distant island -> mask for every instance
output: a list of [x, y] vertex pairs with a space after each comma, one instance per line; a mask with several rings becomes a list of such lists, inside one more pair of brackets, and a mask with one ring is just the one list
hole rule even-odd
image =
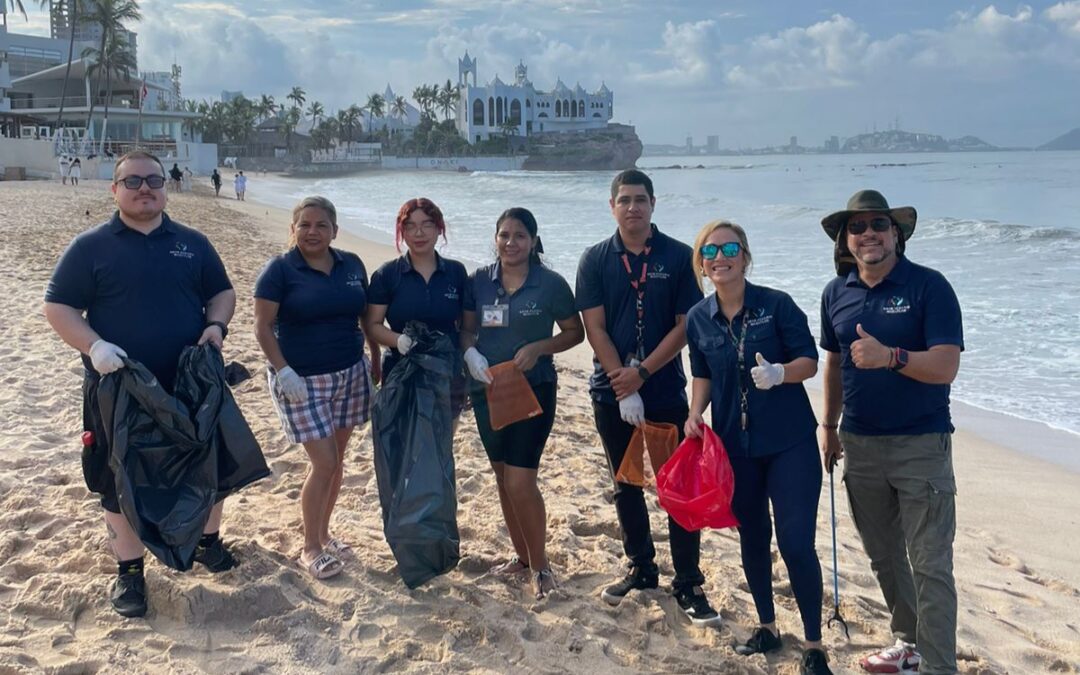
[[1080, 126], [1037, 148], [1037, 150], [1080, 150]]
[[756, 148], [720, 149], [717, 136], [709, 136], [706, 146], [694, 146], [690, 137], [685, 145], [668, 145], [644, 144], [643, 154], [649, 156], [680, 155], [728, 155], [821, 154], [861, 153], [885, 153], [998, 151], [1016, 149], [998, 147], [970, 135], [955, 139], [948, 139], [935, 134], [890, 129], [852, 136], [842, 141], [839, 136], [832, 136], [820, 146], [804, 146], [799, 144], [797, 137], [792, 136], [788, 144]]

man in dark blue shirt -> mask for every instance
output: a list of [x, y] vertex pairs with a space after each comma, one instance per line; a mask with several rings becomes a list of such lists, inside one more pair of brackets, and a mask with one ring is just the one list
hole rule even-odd
[[952, 564], [952, 547], [955, 530], [955, 481], [952, 464], [949, 388], [957, 373], [963, 344], [961, 312], [955, 292], [940, 272], [915, 264], [903, 256], [905, 242], [915, 230], [916, 212], [912, 207], [890, 208], [883, 195], [867, 189], [853, 195], [845, 209], [822, 219], [822, 226], [835, 243], [838, 276], [825, 287], [821, 302], [822, 346], [827, 352], [824, 371], [825, 399], [822, 444], [826, 471], [844, 457], [844, 477], [854, 520], [891, 613], [896, 644], [860, 661], [869, 672], [894, 672], [917, 669], [923, 674], [957, 673], [955, 646], [957, 601]]
[[[156, 156], [138, 150], [121, 157], [115, 165], [112, 190], [118, 210], [110, 221], [77, 236], [59, 260], [46, 292], [45, 317], [62, 339], [82, 353], [86, 368], [83, 390], [84, 429], [93, 436], [84, 435], [83, 468], [89, 490], [101, 493], [110, 543], [119, 561], [119, 574], [111, 589], [111, 602], [122, 616], [142, 616], [147, 611], [143, 565], [144, 547], [120, 510], [115, 491], [115, 479], [108, 465], [109, 450], [97, 408], [97, 389], [99, 377], [124, 367], [123, 356], [142, 362], [168, 391], [173, 387], [179, 355], [185, 346], [210, 342], [220, 349], [235, 307], [235, 295], [218, 254], [204, 235], [171, 220], [165, 212], [165, 170]], [[235, 561], [218, 536], [223, 502], [214, 507], [194, 558], [216, 572], [234, 567]]]
[[[614, 478], [635, 427], [648, 421], [675, 424], [681, 437], [688, 412], [680, 350], [686, 345], [685, 315], [702, 297], [692, 266], [691, 248], [661, 233], [651, 221], [655, 200], [651, 179], [641, 171], [628, 170], [618, 174], [612, 182], [610, 206], [619, 229], [610, 238], [587, 249], [580, 260], [575, 295], [594, 354], [594, 372], [589, 382], [596, 424]], [[613, 480], [616, 510], [623, 533], [624, 550], [630, 561], [630, 570], [624, 579], [604, 589], [602, 598], [615, 606], [631, 591], [658, 587], [658, 570], [642, 488]], [[704, 578], [699, 566], [700, 533], [686, 531], [669, 517], [670, 542], [675, 573], [673, 590], [679, 605], [696, 624], [717, 623], [720, 617], [709, 604], [701, 588]]]

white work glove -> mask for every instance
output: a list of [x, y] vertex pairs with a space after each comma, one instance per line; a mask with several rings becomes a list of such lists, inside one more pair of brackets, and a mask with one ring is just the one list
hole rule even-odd
[[95, 370], [102, 375], [106, 375], [124, 367], [122, 357], [127, 357], [126, 352], [118, 346], [102, 339], [97, 339], [91, 346], [88, 354], [91, 358], [92, 364]]
[[304, 379], [300, 376], [289, 366], [285, 367], [277, 371], [276, 381], [281, 393], [290, 403], [299, 404], [306, 402], [308, 397], [308, 392]]
[[756, 355], [756, 361], [758, 366], [751, 369], [751, 376], [757, 388], [762, 390], [766, 390], [783, 383], [785, 372], [783, 364], [774, 364], [767, 361], [759, 351]]
[[464, 353], [464, 360], [473, 378], [485, 384], [491, 384], [492, 379], [488, 371], [489, 365], [487, 360], [475, 347], [471, 347]]
[[401, 334], [397, 339], [397, 350], [402, 357], [409, 352], [414, 345], [414, 340], [406, 334]]
[[645, 417], [644, 404], [640, 394], [636, 392], [619, 401], [620, 414], [623, 421], [633, 426], [642, 426], [645, 422]]

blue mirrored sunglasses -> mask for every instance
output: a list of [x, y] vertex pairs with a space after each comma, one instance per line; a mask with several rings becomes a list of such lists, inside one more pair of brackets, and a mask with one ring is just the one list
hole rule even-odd
[[715, 260], [720, 253], [726, 258], [733, 258], [738, 256], [741, 250], [741, 244], [738, 242], [728, 242], [720, 245], [709, 243], [700, 247], [699, 252], [704, 260]]

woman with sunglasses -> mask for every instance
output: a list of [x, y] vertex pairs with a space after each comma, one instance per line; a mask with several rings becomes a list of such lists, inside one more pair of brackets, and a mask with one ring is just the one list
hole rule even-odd
[[816, 419], [802, 383], [817, 372], [817, 351], [804, 314], [787, 293], [749, 283], [745, 278], [753, 262], [744, 229], [735, 223], [719, 220], [706, 224], [696, 238], [693, 263], [696, 270], [711, 281], [716, 290], [688, 311], [686, 326], [693, 380], [691, 409], [685, 428], [686, 436], [701, 437], [704, 410], [711, 405], [712, 428], [722, 440], [734, 469], [735, 485], [732, 508], [738, 520], [743, 568], [761, 623], [746, 643], [735, 647], [740, 655], [771, 652], [782, 647], [775, 616], [772, 581], [770, 501], [773, 509], [779, 550], [785, 562], [802, 619], [805, 641], [800, 673], [815, 675], [831, 673], [821, 641], [822, 575], [815, 548], [816, 517], [822, 478], [816, 435]]
[[[404, 240], [407, 250], [405, 254], [384, 264], [372, 274], [368, 309], [364, 319], [365, 330], [370, 338], [386, 348], [381, 374], [384, 382], [399, 360], [413, 348], [413, 341], [404, 331], [408, 321], [423, 322], [430, 329], [448, 334], [456, 347], [460, 345], [460, 329], [464, 292], [468, 276], [466, 269], [460, 262], [442, 257], [435, 250], [439, 237], [446, 239], [446, 226], [442, 212], [434, 202], [425, 198], [415, 198], [403, 203], [396, 218], [395, 239], [398, 250]], [[454, 368], [451, 384], [451, 404], [455, 425], [466, 400], [466, 381], [460, 361]]]

